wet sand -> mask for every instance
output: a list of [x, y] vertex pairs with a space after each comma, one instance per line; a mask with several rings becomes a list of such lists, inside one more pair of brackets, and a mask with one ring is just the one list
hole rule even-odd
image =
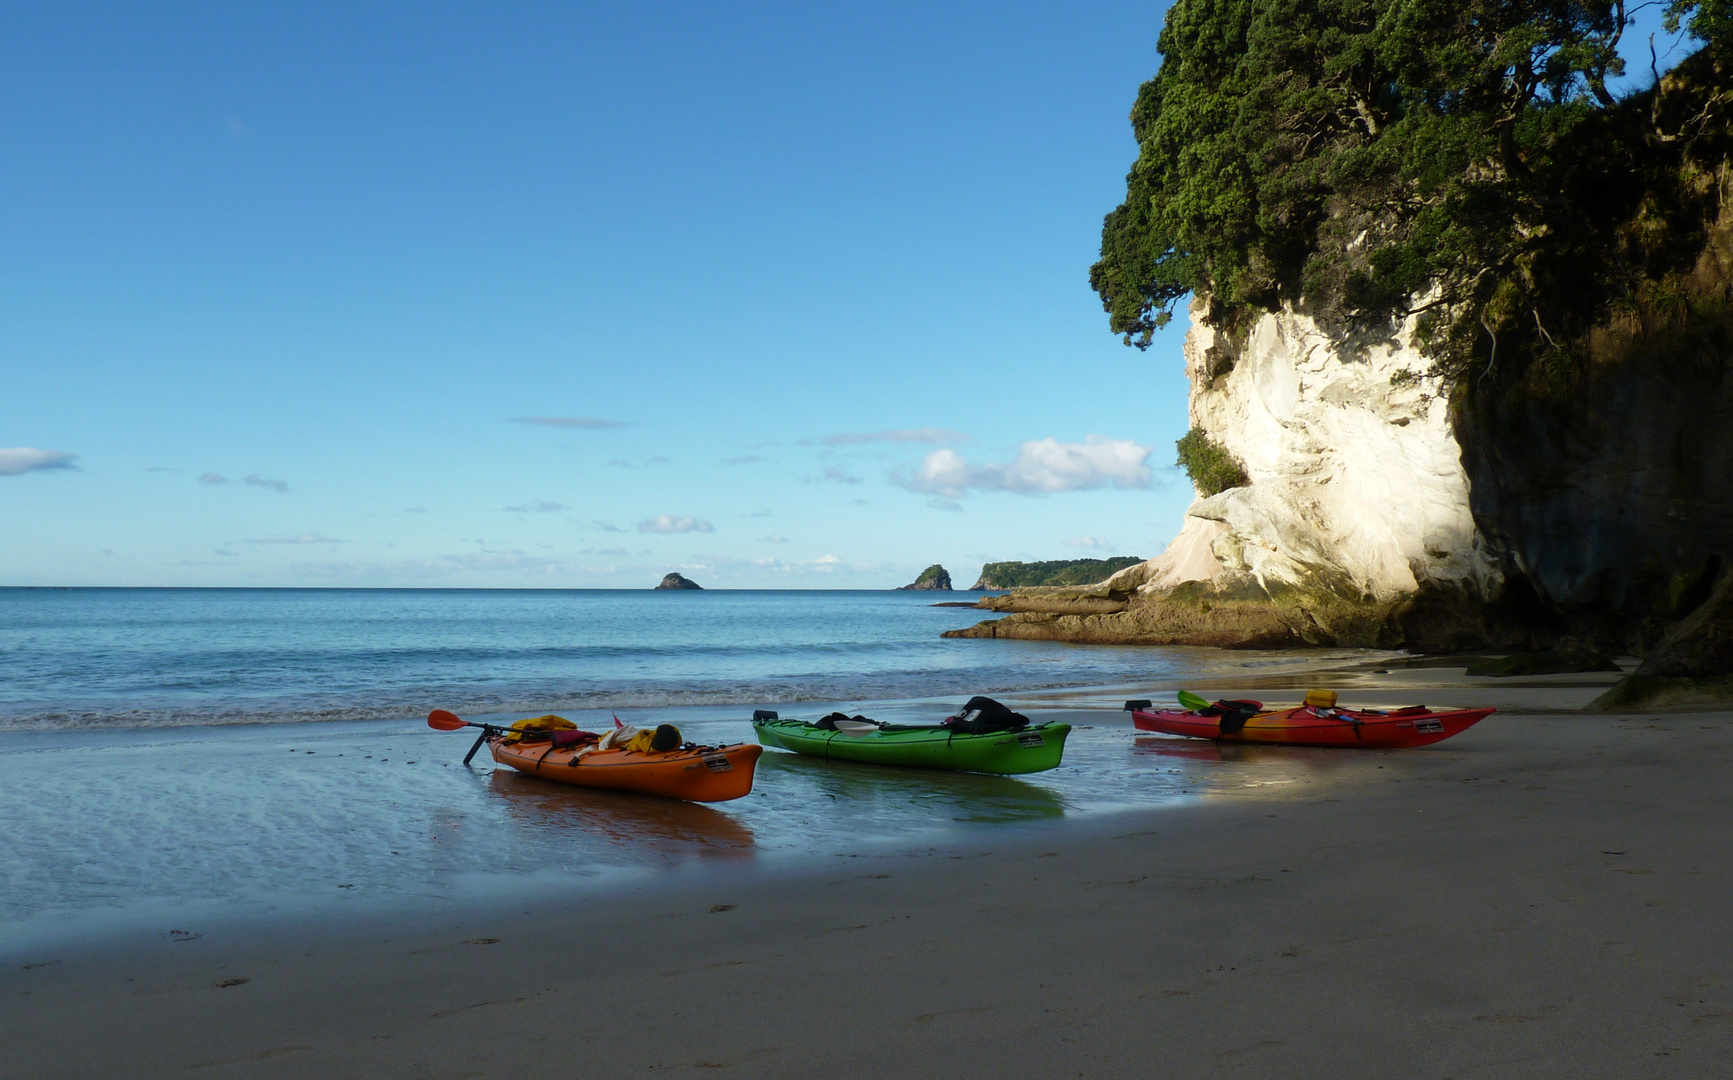
[[[1396, 697], [1427, 679], [1432, 702], [1484, 694], [1513, 707], [1451, 741], [1420, 751], [1334, 754], [1230, 747], [1126, 734], [1116, 746], [1145, 776], [1197, 781], [1185, 798], [1113, 812], [1027, 816], [886, 840], [852, 772], [830, 811], [809, 811], [816, 843], [806, 859], [700, 858], [600, 889], [565, 874], [497, 878], [473, 890], [380, 892], [375, 906], [224, 916], [105, 934], [95, 948], [58, 933], [9, 951], [0, 979], [8, 1076], [510, 1077], [647, 1075], [673, 1070], [755, 1076], [1624, 1077], [1718, 1075], [1733, 1049], [1733, 785], [1733, 716], [1721, 711], [1590, 717], [1567, 711], [1594, 692], [1593, 680], [1533, 680], [1501, 686], [1430, 669], [1392, 673]], [[537, 805], [557, 821], [584, 809]], [[870, 841], [848, 843], [851, 816]]]

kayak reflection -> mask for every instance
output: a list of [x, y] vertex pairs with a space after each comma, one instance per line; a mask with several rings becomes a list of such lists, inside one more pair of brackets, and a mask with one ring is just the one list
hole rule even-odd
[[1220, 742], [1174, 737], [1145, 736], [1134, 739], [1134, 753], [1178, 760], [1227, 763], [1315, 765], [1324, 759], [1313, 748], [1236, 742]]
[[491, 792], [500, 797], [513, 817], [533, 827], [574, 827], [618, 846], [644, 848], [663, 854], [751, 855], [757, 841], [751, 829], [731, 814], [696, 803], [632, 793], [555, 785], [508, 770], [494, 770], [487, 778]]
[[952, 821], [974, 823], [1005, 823], [1062, 817], [1066, 811], [1062, 798], [1045, 787], [1008, 776], [909, 768], [785, 754], [764, 754], [759, 763], [762, 792], [776, 792], [779, 799], [801, 800], [814, 806], [847, 803], [852, 813], [863, 813], [883, 823], [897, 817], [910, 817], [912, 822]]

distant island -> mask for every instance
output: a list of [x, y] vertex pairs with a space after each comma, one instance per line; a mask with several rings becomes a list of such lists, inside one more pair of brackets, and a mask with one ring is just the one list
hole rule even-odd
[[660, 590], [702, 590], [702, 586], [678, 573], [668, 573], [654, 589]]
[[1086, 559], [1028, 562], [1010, 561], [984, 564], [979, 578], [972, 588], [976, 590], [990, 590], [1045, 586], [1069, 586], [1094, 584], [1105, 580], [1120, 570], [1144, 562], [1138, 555], [1104, 559]]
[[950, 574], [939, 564], [933, 564], [921, 573], [913, 583], [899, 587], [898, 591], [912, 590], [923, 591], [953, 591], [953, 586]]

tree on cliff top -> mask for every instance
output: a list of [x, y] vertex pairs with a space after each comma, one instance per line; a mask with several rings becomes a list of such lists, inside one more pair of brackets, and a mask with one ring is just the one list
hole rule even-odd
[[[1105, 219], [1101, 259], [1090, 272], [1115, 332], [1142, 348], [1187, 293], [1208, 299], [1212, 318], [1225, 323], [1302, 298], [1324, 319], [1369, 328], [1420, 312], [1422, 340], [1447, 375], [1497, 355], [1499, 340], [1537, 352], [1585, 332], [1611, 295], [1664, 256], [1598, 224], [1631, 221], [1646, 197], [1643, 161], [1680, 152], [1694, 131], [1614, 99], [1605, 83], [1624, 69], [1616, 48], [1628, 22], [1624, 0], [1175, 0], [1159, 39], [1162, 67], [1141, 89], [1131, 115], [1141, 152], [1128, 177], [1126, 201]], [[1668, 16], [1717, 50], [1733, 28], [1733, 0], [1673, 0]], [[1656, 213], [1699, 214], [1702, 207], [1665, 206]]]

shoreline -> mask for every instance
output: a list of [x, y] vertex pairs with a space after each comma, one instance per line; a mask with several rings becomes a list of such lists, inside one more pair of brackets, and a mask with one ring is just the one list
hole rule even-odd
[[[125, 1059], [129, 1076], [164, 1076], [217, 1067], [261, 1076], [616, 1075], [653, 1068], [732, 1069], [754, 1076], [849, 1074], [1084, 1076], [1391, 1075], [1654, 1076], [1703, 1073], [1729, 1049], [1733, 970], [1723, 898], [1733, 879], [1723, 828], [1726, 766], [1733, 763], [1733, 717], [1705, 712], [1662, 720], [1520, 715], [1428, 750], [1348, 762], [1328, 786], [1267, 785], [1184, 805], [962, 837], [913, 849], [837, 852], [825, 866], [772, 874], [737, 865], [585, 897], [558, 888], [354, 920], [314, 920], [41, 955], [0, 972], [19, 1077], [96, 1075]], [[839, 1022], [811, 1027], [794, 1019], [813, 1006]], [[92, 1035], [87, 1013], [105, 1002], [116, 1006]]]
[[[1134, 777], [1210, 781], [1163, 804], [957, 825], [923, 833], [828, 840], [794, 857], [689, 858], [665, 872], [636, 868], [599, 890], [556, 871], [480, 879], [464, 894], [377, 895], [344, 911], [258, 912], [246, 919], [197, 918], [84, 943], [62, 936], [0, 968], [18, 1076], [36, 1079], [113, 1073], [153, 1077], [206, 1069], [260, 1076], [617, 1075], [656, 1068], [727, 1069], [754, 1076], [937, 1074], [1039, 1076], [1395, 1075], [1700, 1076], [1733, 1047], [1733, 936], [1723, 914], [1733, 872], [1726, 831], [1733, 714], [1716, 709], [1621, 717], [1567, 712], [1594, 680], [1553, 676], [1483, 689], [1446, 668], [1424, 668], [1382, 684], [1398, 697], [1422, 681], [1458, 685], [1448, 698], [1499, 692], [1517, 706], [1436, 747], [1410, 751], [1300, 752], [1137, 735], [1101, 745], [1149, 765]], [[824, 774], [855, 782], [806, 818], [817, 829], [873, 820], [872, 793], [906, 771], [853, 766]], [[918, 776], [897, 798], [917, 798], [941, 778]], [[796, 1021], [812, 1007], [838, 1023]], [[94, 1008], [106, 1017], [93, 1037], [85, 1020]]]

